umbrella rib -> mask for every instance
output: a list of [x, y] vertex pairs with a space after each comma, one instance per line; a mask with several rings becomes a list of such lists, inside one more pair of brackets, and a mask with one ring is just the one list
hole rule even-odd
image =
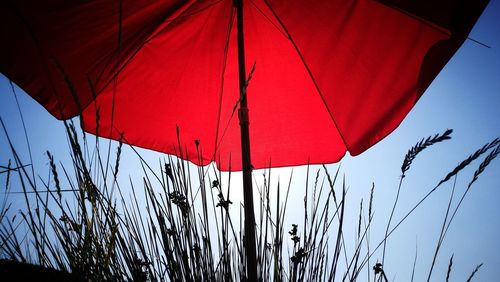
[[[289, 35], [284, 32], [280, 27], [273, 22], [269, 16], [265, 14], [263, 10], [262, 10], [253, 0], [249, 2], [257, 9], [257, 11], [269, 21], [269, 23], [275, 27], [277, 31], [281, 33], [284, 37], [289, 38], [290, 38]], [[274, 10], [273, 13], [274, 15]]]
[[160, 30], [154, 32], [154, 35], [153, 35], [143, 42], [146, 43], [158, 36], [158, 35], [172, 23], [181, 19], [189, 17], [200, 13], [210, 8], [215, 5], [219, 4], [223, 0], [213, 1], [215, 2], [209, 4], [194, 11], [187, 13], [186, 11], [197, 2], [201, 1], [199, 0], [194, 2], [187, 8], [178, 16], [174, 18], [163, 21], [163, 23], [167, 23], [168, 21], [168, 25], [167, 25]]
[[268, 0], [264, 0], [264, 1], [278, 22], [292, 44], [307, 72], [313, 83], [315, 88], [330, 116], [335, 127], [347, 150], [349, 150], [349, 146], [344, 137], [329, 107], [328, 107], [320, 89], [313, 75], [302, 54], [299, 49], [288, 30], [279, 17], [276, 12], [271, 6]]
[[[100, 89], [96, 89], [98, 94], [104, 89], [109, 86], [109, 85], [134, 58], [141, 49], [149, 42], [153, 39], [157, 37], [160, 33], [172, 24], [180, 19], [198, 14], [215, 5], [223, 1], [219, 0], [190, 13], [186, 13], [186, 9], [187, 10], [198, 1], [196, 1], [183, 11], [179, 16], [172, 19], [168, 19], [169, 15], [164, 19], [159, 22], [163, 23], [168, 22], [168, 24], [160, 30], [154, 31], [153, 35], [144, 40], [136, 49], [137, 50], [132, 51], [130, 56], [125, 60], [122, 66], [118, 67], [115, 73]], [[155, 29], [158, 28], [160, 24], [155, 27]]]
[[217, 123], [215, 137], [215, 145], [214, 152], [212, 158], [215, 161], [218, 149], [223, 139], [231, 121], [234, 115], [234, 111], [230, 117], [223, 131], [219, 141], [219, 133], [222, 105], [223, 94], [224, 88], [225, 74], [227, 63], [228, 52], [231, 32], [233, 28], [234, 16], [234, 9], [231, 9], [231, 13], [229, 19], [225, 44], [224, 51], [223, 63], [222, 68], [220, 81], [219, 100], [219, 106], [217, 116]]
[[424, 18], [420, 17], [417, 15], [409, 12], [405, 10], [398, 7], [396, 7], [380, 1], [375, 1], [380, 4], [404, 14], [409, 17], [414, 19], [414, 20], [418, 21], [427, 26], [435, 30], [436, 31], [449, 36], [450, 34], [450, 30], [431, 21]]

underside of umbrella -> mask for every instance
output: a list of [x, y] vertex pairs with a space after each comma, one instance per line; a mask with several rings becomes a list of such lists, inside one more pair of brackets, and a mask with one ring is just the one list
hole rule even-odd
[[[234, 0], [166, 1], [79, 1], [53, 0], [49, 1], [5, 0], [0, 5], [0, 34], [8, 44], [1, 44], [0, 70], [57, 117], [62, 119], [81, 114], [85, 130], [104, 137], [123, 140], [131, 144], [175, 155], [201, 165], [215, 160], [221, 169], [243, 170], [245, 218], [245, 246], [248, 281], [258, 281], [252, 192], [251, 166], [257, 168], [335, 162], [347, 152], [358, 155], [394, 130], [464, 40], [488, 1], [380, 1]], [[254, 66], [247, 76], [245, 66]], [[251, 110], [249, 118], [247, 104]]]
[[[82, 114], [86, 131], [117, 140], [122, 136], [127, 143], [179, 156], [196, 164], [207, 164], [214, 160], [222, 170], [241, 170], [240, 135], [237, 109], [239, 103], [236, 14], [232, 0], [178, 1], [46, 1], [8, 0], [1, 3], [1, 72], [19, 85], [57, 118], [64, 119]], [[316, 1], [254, 0], [244, 2], [245, 59], [248, 78], [247, 96], [250, 113], [250, 135], [253, 167], [258, 168], [334, 162], [340, 160], [347, 150], [355, 156], [376, 143], [395, 129], [465, 39], [488, 1], [346, 1], [342, 0]], [[179, 149], [177, 128], [183, 149]]]

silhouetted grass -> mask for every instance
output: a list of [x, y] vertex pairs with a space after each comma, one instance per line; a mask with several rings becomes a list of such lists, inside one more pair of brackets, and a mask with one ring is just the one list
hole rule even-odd
[[[58, 163], [53, 154], [48, 151], [49, 177], [44, 178], [29, 171], [30, 164], [23, 163], [1, 121], [13, 160], [0, 168], [6, 175], [5, 194], [21, 192], [27, 207], [11, 217], [11, 205], [5, 200], [0, 209], [0, 258], [34, 264], [71, 273], [75, 280], [94, 281], [241, 281], [246, 279], [246, 268], [241, 203], [231, 201], [232, 172], [224, 176], [212, 166], [195, 168], [181, 159], [167, 157], [155, 166], [148, 163], [138, 154], [139, 164], [135, 171], [141, 176], [141, 183], [119, 180], [123, 142], [117, 142], [115, 157], [101, 157], [99, 141], [89, 142], [75, 127], [71, 121], [64, 123], [71, 152], [71, 164]], [[404, 176], [420, 152], [434, 144], [451, 138], [449, 131], [424, 139], [409, 151], [403, 162], [401, 180], [383, 241], [374, 243], [369, 240], [374, 213], [375, 184], [371, 189], [367, 208], [361, 199], [358, 214], [346, 214], [346, 203], [349, 199], [345, 177], [340, 178], [340, 166], [332, 173], [325, 167], [312, 171], [308, 166], [304, 189], [304, 203], [289, 203], [289, 195], [293, 173], [287, 182], [271, 183], [273, 169], [264, 171], [262, 183], [256, 182], [258, 194], [256, 213], [258, 276], [262, 281], [381, 281], [391, 269], [383, 269], [383, 263], [372, 264], [374, 254], [383, 245], [382, 262], [384, 258], [387, 239], [408, 217], [425, 200], [442, 184], [485, 153], [489, 153], [479, 166], [458, 204], [452, 209], [450, 198], [428, 279], [447, 231], [469, 189], [478, 177], [498, 154], [499, 142], [497, 138], [468, 157], [454, 169], [425, 196], [395, 225], [391, 224]], [[353, 251], [348, 250], [344, 234], [347, 221], [356, 223]], [[290, 226], [286, 217], [291, 205], [295, 207], [303, 204], [303, 221], [294, 218]], [[19, 179], [13, 192], [12, 176]], [[452, 262], [450, 258], [447, 281], [452, 270]], [[478, 271], [478, 266], [468, 280]]]

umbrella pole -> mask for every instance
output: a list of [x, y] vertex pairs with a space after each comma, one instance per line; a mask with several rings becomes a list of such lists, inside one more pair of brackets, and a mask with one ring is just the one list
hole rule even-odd
[[233, 0], [236, 7], [237, 17], [237, 36], [238, 58], [239, 83], [240, 97], [240, 107], [238, 113], [240, 125], [242, 158], [243, 178], [244, 210], [245, 222], [245, 240], [244, 240], [247, 265], [246, 269], [248, 281], [257, 281], [256, 237], [255, 230], [255, 220], [253, 200], [252, 175], [252, 170], [250, 150], [249, 125], [248, 110], [246, 92], [246, 77], [244, 47], [243, 22], [243, 0]]

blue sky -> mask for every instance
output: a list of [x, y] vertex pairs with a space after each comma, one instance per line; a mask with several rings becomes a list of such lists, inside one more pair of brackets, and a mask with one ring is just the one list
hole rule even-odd
[[[380, 240], [395, 196], [399, 180], [401, 163], [408, 149], [423, 137], [442, 132], [449, 128], [454, 129], [452, 140], [433, 146], [418, 156], [407, 175], [395, 217], [396, 222], [414, 204], [462, 160], [486, 143], [500, 135], [500, 19], [500, 1], [492, 0], [471, 33], [470, 37], [492, 47], [488, 49], [470, 40], [466, 41], [442, 71], [403, 122], [392, 134], [358, 157], [346, 156], [342, 161], [342, 171], [345, 175], [351, 197], [350, 214], [356, 215], [360, 199], [368, 197], [372, 182], [375, 182], [375, 216], [372, 233], [373, 245]], [[479, 178], [460, 210], [441, 251], [434, 277], [435, 281], [444, 281], [449, 258], [454, 253], [454, 268], [451, 279], [464, 280], [477, 264], [485, 263], [475, 278], [479, 281], [493, 281], [500, 276], [500, 217], [499, 193], [500, 180], [500, 162], [496, 159]], [[416, 245], [418, 243], [417, 282], [426, 277], [452, 185], [451, 181], [439, 189], [429, 200], [425, 202], [393, 236], [389, 242], [386, 266], [390, 280], [409, 281]], [[50, 115], [27, 95], [16, 87], [17, 95], [29, 135], [35, 168], [42, 173], [48, 172], [47, 150], [51, 151], [56, 158], [65, 162], [69, 151], [62, 124]], [[0, 116], [6, 124], [11, 137], [21, 153], [21, 158], [27, 161], [28, 157], [22, 126], [13, 93], [7, 79], [0, 75]], [[301, 206], [303, 194], [302, 187], [306, 167], [296, 167], [294, 173], [294, 194], [290, 201]], [[480, 160], [458, 175], [457, 194], [466, 188], [480, 162]], [[3, 131], [0, 135], [0, 165], [6, 165], [10, 156]], [[275, 169], [273, 174], [281, 179], [287, 179], [291, 169]], [[148, 151], [140, 150], [146, 157], [156, 163], [161, 155]], [[135, 169], [133, 165], [123, 165], [122, 175], [133, 174]], [[135, 157], [129, 148], [125, 148], [123, 159]], [[13, 195], [8, 198], [20, 207], [22, 199]], [[257, 171], [253, 175], [258, 182], [262, 179], [261, 172]], [[355, 215], [346, 228], [355, 228]], [[332, 172], [338, 167], [335, 163], [327, 166]], [[236, 197], [239, 185], [235, 184], [233, 193]], [[0, 183], [4, 183], [4, 176], [0, 174]], [[233, 181], [237, 181], [238, 176], [233, 176]], [[301, 216], [291, 213], [290, 217]]]

